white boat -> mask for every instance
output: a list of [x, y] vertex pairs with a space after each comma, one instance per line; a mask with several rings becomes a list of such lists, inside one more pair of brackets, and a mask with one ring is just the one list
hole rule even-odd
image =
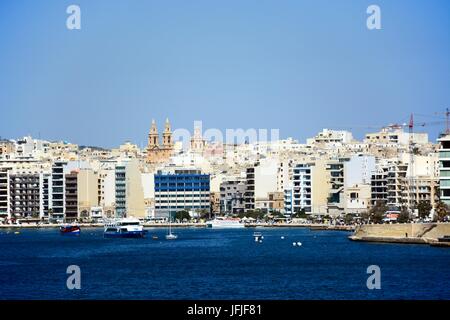
[[211, 220], [206, 223], [208, 227], [213, 228], [244, 228], [245, 224], [242, 222], [240, 218], [222, 217], [216, 217], [215, 219]]
[[114, 220], [105, 223], [104, 230], [104, 237], [111, 237], [132, 238], [140, 238], [144, 237], [146, 232], [143, 227], [141, 223], [138, 219], [129, 217], [131, 218], [126, 218]]
[[253, 236], [255, 240], [255, 242], [259, 242], [263, 240], [264, 238], [261, 232], [255, 232], [254, 231]]

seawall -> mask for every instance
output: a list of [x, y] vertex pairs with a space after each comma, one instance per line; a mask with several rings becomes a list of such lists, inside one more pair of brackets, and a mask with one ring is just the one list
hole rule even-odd
[[349, 237], [350, 240], [359, 241], [383, 242], [398, 243], [407, 243], [430, 244], [438, 244], [438, 239], [446, 236], [450, 236], [450, 223], [407, 223], [403, 224], [378, 224], [357, 226], [353, 235]]

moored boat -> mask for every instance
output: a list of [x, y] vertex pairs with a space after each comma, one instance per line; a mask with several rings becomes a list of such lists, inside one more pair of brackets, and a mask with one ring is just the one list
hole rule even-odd
[[138, 219], [132, 218], [124, 218], [122, 219], [116, 220], [109, 222], [105, 224], [104, 233], [104, 237], [109, 238], [143, 238], [146, 232], [143, 227], [141, 223]]
[[76, 225], [69, 224], [71, 225], [64, 225], [60, 226], [60, 233], [63, 234], [72, 234], [76, 235], [80, 234], [80, 226]]
[[214, 228], [244, 228], [245, 226], [246, 225], [242, 222], [240, 218], [222, 217], [216, 217], [216, 218], [207, 222], [207, 227]]

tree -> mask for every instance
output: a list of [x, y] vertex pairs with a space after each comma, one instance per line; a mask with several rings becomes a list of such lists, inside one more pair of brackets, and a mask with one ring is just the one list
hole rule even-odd
[[180, 221], [186, 220], [190, 220], [191, 217], [190, 216], [188, 211], [186, 210], [181, 210], [176, 213], [175, 218]]
[[397, 219], [397, 222], [401, 223], [405, 223], [409, 222], [410, 217], [409, 212], [406, 207], [402, 207], [402, 209]]
[[302, 210], [297, 210], [294, 215], [295, 218], [301, 218], [306, 219], [307, 217], [306, 213], [304, 208], [300, 209]]
[[352, 214], [346, 214], [344, 217], [344, 223], [347, 225], [351, 224], [353, 222], [353, 218], [354, 218]]
[[430, 201], [420, 200], [417, 207], [418, 211], [419, 217], [423, 219], [428, 217], [432, 208]]
[[370, 213], [367, 211], [363, 212], [361, 214], [361, 220], [364, 222], [368, 222], [368, 221], [370, 218]]
[[435, 212], [436, 212], [438, 222], [439, 221], [444, 221], [444, 219], [448, 214], [448, 207], [444, 202], [440, 201], [439, 201], [436, 206]]
[[369, 214], [369, 221], [376, 223], [381, 223], [383, 219], [385, 214], [388, 209], [384, 202], [378, 202], [370, 209]]

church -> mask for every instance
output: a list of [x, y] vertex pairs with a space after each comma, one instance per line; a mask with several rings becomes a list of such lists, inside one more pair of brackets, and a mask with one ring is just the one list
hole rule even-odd
[[156, 163], [162, 163], [168, 161], [173, 152], [174, 147], [173, 146], [172, 135], [170, 123], [168, 119], [166, 119], [165, 127], [162, 136], [163, 138], [162, 145], [160, 145], [158, 131], [155, 120], [152, 120], [151, 128], [148, 136], [147, 157], [147, 162], [155, 164]]

